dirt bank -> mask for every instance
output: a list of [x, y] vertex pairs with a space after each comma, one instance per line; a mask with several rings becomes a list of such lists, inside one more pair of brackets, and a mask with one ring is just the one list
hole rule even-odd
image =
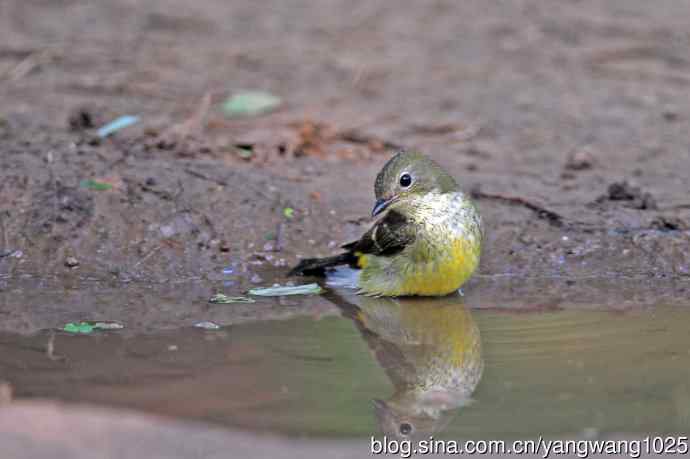
[[[488, 240], [481, 267], [482, 278], [541, 279], [537, 284], [571, 288], [587, 279], [625, 280], [625, 294], [684, 300], [690, 268], [690, 162], [688, 149], [690, 65], [690, 7], [679, 2], [663, 9], [649, 2], [559, 2], [557, 7], [532, 0], [491, 5], [481, 1], [376, 5], [365, 2], [277, 3], [257, 9], [253, 2], [206, 1], [193, 5], [183, 1], [47, 2], [14, 0], [0, 5], [0, 287], [9, 290], [21, 276], [62, 282], [174, 282], [208, 280], [220, 285], [231, 268], [235, 290], [271, 281], [300, 255], [326, 254], [367, 228], [374, 175], [395, 148], [420, 148], [446, 166], [478, 200], [487, 228]], [[284, 99], [281, 107], [272, 114], [244, 119], [225, 119], [218, 106], [228, 95], [242, 89], [264, 89]], [[95, 128], [122, 115], [139, 115], [140, 122], [106, 139], [97, 138]], [[86, 179], [110, 184], [109, 190], [92, 189]], [[6, 315], [25, 305], [6, 304]]]

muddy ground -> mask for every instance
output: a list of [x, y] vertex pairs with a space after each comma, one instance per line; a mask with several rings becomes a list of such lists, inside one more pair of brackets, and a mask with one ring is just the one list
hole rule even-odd
[[[301, 255], [326, 255], [365, 230], [373, 200], [373, 177], [396, 148], [419, 148], [446, 166], [477, 199], [489, 236], [474, 290], [484, 287], [481, 306], [550, 307], [563, 304], [686, 303], [690, 270], [690, 150], [687, 137], [690, 129], [690, 4], [629, 1], [398, 2], [394, 4], [342, 1], [273, 3], [165, 0], [75, 1], [8, 0], [0, 4], [0, 289], [5, 290], [0, 327], [16, 331], [55, 326], [90, 310], [143, 324], [178, 325], [205, 310], [205, 298], [218, 285], [230, 292], [274, 282]], [[178, 289], [183, 312], [172, 306], [153, 308], [135, 298], [91, 304], [55, 292], [145, 290], [163, 288], [174, 298], [175, 285], [199, 282], [212, 287]], [[227, 120], [218, 107], [228, 95], [247, 89], [266, 90], [284, 99], [280, 108], [269, 115]], [[229, 323], [285, 313], [280, 303], [264, 307], [227, 309], [221, 319]], [[142, 121], [103, 140], [94, 129], [122, 115], [139, 115]], [[111, 183], [111, 190], [94, 190], [82, 185], [88, 179]]]

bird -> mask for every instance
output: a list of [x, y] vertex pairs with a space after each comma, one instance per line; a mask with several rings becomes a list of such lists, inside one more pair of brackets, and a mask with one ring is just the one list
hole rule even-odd
[[360, 296], [343, 289], [336, 289], [325, 296], [342, 310], [344, 316], [353, 320], [376, 360], [391, 382], [394, 390], [388, 398], [373, 398], [375, 419], [380, 431], [390, 438], [403, 439], [419, 439], [443, 432], [454, 417], [465, 407], [473, 403], [472, 396], [481, 379], [484, 367], [480, 331], [468, 306], [462, 297], [400, 298]]
[[[479, 265], [483, 236], [482, 222], [478, 210], [468, 195], [462, 191], [454, 178], [432, 159], [417, 151], [401, 151], [388, 160], [376, 177], [374, 188], [376, 200], [371, 216], [379, 218], [360, 239], [343, 245], [344, 252], [331, 257], [302, 259], [287, 275], [327, 275], [338, 285], [338, 279], [348, 278], [350, 283], [362, 295], [391, 297], [404, 296], [443, 296], [456, 292], [472, 275]], [[348, 268], [345, 272], [340, 266]]]

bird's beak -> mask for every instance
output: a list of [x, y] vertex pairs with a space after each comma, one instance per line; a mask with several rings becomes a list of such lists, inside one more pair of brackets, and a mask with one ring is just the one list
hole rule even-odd
[[388, 208], [390, 204], [391, 204], [396, 200], [395, 196], [388, 199], [381, 198], [376, 201], [371, 215], [374, 217], [378, 215]]

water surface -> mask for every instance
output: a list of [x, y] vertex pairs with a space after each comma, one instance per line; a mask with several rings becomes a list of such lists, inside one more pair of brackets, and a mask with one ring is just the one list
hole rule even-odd
[[438, 300], [399, 300], [363, 298], [331, 293], [309, 301], [326, 303], [338, 313], [305, 315], [241, 323], [213, 331], [190, 327], [139, 334], [109, 332], [83, 336], [55, 333], [51, 359], [45, 351], [53, 333], [46, 331], [27, 336], [4, 332], [0, 336], [0, 379], [11, 382], [17, 398], [50, 398], [128, 407], [171, 416], [204, 420], [222, 425], [303, 437], [364, 437], [376, 433], [400, 434], [400, 425], [409, 424], [415, 436], [502, 439], [533, 437], [538, 435], [600, 437], [618, 434], [678, 433], [690, 431], [690, 310], [679, 307], [634, 308], [616, 312], [597, 308], [513, 310], [498, 308], [475, 309], [461, 296]]

